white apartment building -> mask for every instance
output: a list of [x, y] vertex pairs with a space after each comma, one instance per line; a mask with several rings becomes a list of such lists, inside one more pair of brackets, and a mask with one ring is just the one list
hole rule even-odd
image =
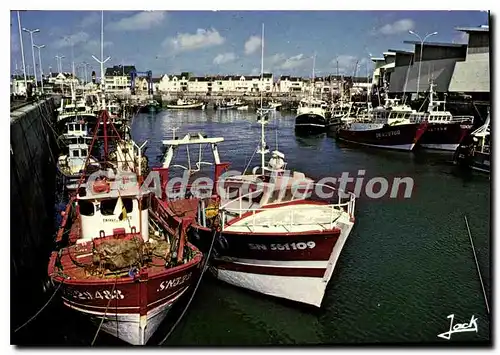
[[159, 90], [163, 92], [179, 92], [183, 91], [188, 92], [203, 93], [234, 92], [247, 93], [264, 91], [265, 92], [273, 92], [273, 75], [269, 73], [264, 74], [262, 82], [259, 76], [206, 76], [202, 77], [190, 76], [189, 73], [183, 73], [180, 75], [163, 75], [160, 80], [159, 85]]
[[[24, 77], [23, 75], [12, 75], [11, 78], [10, 86], [11, 94], [20, 95], [26, 95], [26, 88], [25, 84]], [[30, 83], [34, 85], [34, 77], [32, 76], [28, 76], [30, 77], [27, 77], [26, 83]]]
[[49, 84], [58, 85], [65, 85], [78, 84], [80, 80], [76, 77], [74, 77], [72, 73], [50, 73], [47, 81], [48, 81]]

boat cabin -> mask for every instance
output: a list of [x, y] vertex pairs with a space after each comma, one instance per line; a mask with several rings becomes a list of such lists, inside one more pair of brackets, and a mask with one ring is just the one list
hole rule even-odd
[[[86, 189], [80, 189], [77, 199], [77, 206], [79, 214], [81, 229], [81, 236], [77, 243], [83, 243], [96, 238], [113, 235], [124, 235], [130, 233], [139, 233], [145, 242], [149, 240], [149, 209], [151, 201], [151, 195], [148, 191], [147, 193], [141, 191], [133, 174], [115, 181], [113, 177], [109, 178], [104, 175], [94, 179], [90, 178], [86, 185]], [[106, 175], [110, 177], [110, 172]]]
[[302, 172], [295, 172], [282, 176], [277, 176], [271, 181], [263, 181], [258, 179], [258, 176], [253, 175], [247, 176], [236, 176], [229, 178], [224, 181], [224, 193], [221, 199], [221, 205], [226, 213], [226, 222], [247, 212], [254, 210], [256, 211], [264, 207], [304, 200], [310, 197], [314, 189], [314, 181], [308, 178]]

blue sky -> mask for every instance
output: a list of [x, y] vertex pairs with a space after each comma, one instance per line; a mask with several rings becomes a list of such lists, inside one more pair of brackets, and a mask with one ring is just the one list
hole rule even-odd
[[[143, 11], [104, 11], [105, 57], [110, 56], [109, 64], [134, 64], [139, 71], [152, 70], [153, 76], [189, 70], [197, 75], [212, 74], [260, 74], [261, 49], [260, 45], [261, 25], [265, 23], [264, 69], [277, 74], [311, 76], [313, 64], [312, 57], [316, 53], [316, 75], [336, 74], [338, 61], [340, 73], [352, 75], [357, 60], [360, 65], [358, 75], [366, 75], [367, 67], [371, 68], [370, 55], [379, 56], [389, 49], [401, 49], [412, 50], [413, 46], [402, 42], [417, 39], [407, 32], [412, 30], [423, 36], [427, 33], [437, 31], [438, 35], [432, 37], [432, 41], [466, 43], [466, 37], [453, 29], [458, 26], [476, 26], [487, 24], [489, 14], [478, 11], [216, 11]], [[100, 66], [92, 59], [92, 55], [100, 57], [100, 43], [101, 11], [22, 11], [21, 16], [21, 26], [31, 29], [39, 28], [41, 32], [34, 34], [34, 44], [47, 46], [42, 51], [43, 72], [48, 72], [50, 65], [53, 72], [57, 71], [55, 55], [64, 55], [63, 70], [70, 71], [72, 55], [76, 64], [88, 61], [96, 71]], [[21, 65], [17, 13], [11, 11], [11, 72]], [[33, 64], [29, 34], [23, 33], [26, 63], [32, 69]], [[39, 52], [35, 52], [37, 65]]]

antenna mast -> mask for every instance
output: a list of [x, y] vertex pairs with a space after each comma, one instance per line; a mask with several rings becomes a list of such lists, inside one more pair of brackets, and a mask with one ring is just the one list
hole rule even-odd
[[103, 17], [103, 11], [101, 11], [101, 58], [100, 60], [93, 55], [92, 54], [93, 59], [100, 63], [101, 75], [100, 81], [101, 93], [101, 110], [105, 110], [106, 107], [104, 93], [104, 63], [106, 63], [112, 57], [107, 57], [104, 61], [104, 49], [104, 29], [103, 22], [104, 24]]

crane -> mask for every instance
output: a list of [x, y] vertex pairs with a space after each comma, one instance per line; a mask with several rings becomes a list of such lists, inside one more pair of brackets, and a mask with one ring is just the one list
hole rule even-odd
[[133, 69], [130, 73], [131, 79], [131, 85], [130, 90], [131, 88], [131, 94], [135, 95], [135, 78], [139, 76], [140, 77], [145, 77], [147, 78], [148, 90], [148, 95], [153, 95], [153, 88], [152, 73], [151, 69], [145, 72], [138, 72], [134, 70]]

